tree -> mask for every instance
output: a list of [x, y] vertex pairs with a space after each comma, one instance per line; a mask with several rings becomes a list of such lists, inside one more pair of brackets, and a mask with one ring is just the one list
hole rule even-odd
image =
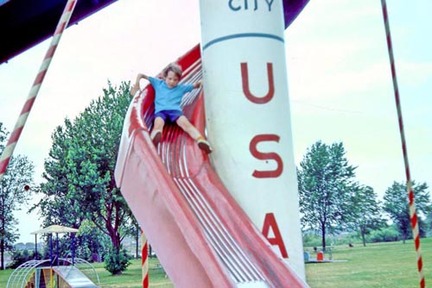
[[426, 217], [425, 223], [426, 227], [426, 236], [429, 237], [431, 236], [432, 226], [432, 210]]
[[385, 220], [382, 218], [381, 211], [380, 203], [377, 199], [377, 195], [371, 187], [367, 186], [361, 186], [359, 185], [352, 203], [355, 217], [353, 217], [353, 223], [354, 227], [358, 230], [362, 239], [363, 245], [366, 246], [366, 235], [372, 231], [386, 226]]
[[[27, 184], [31, 186], [33, 182], [34, 166], [30, 160], [24, 156], [19, 155], [11, 157], [7, 169], [0, 183], [0, 251], [1, 255], [0, 262], [0, 270], [4, 269], [4, 252], [12, 248], [14, 243], [19, 236], [16, 226], [18, 225], [18, 220], [14, 217], [13, 213], [21, 209], [23, 204], [27, 204], [29, 199], [31, 198], [31, 193], [28, 189], [24, 189]], [[0, 153], [2, 153], [5, 148], [5, 142], [7, 135], [2, 123], [0, 123]]]
[[45, 162], [45, 171], [43, 175], [47, 182], [41, 185], [41, 191], [45, 196], [38, 205], [41, 209], [45, 224], [62, 224], [78, 228], [85, 219], [92, 221], [94, 225], [109, 237], [115, 251], [120, 251], [121, 241], [125, 234], [123, 230], [127, 229], [131, 213], [114, 180], [114, 173], [123, 125], [123, 121], [131, 99], [129, 92], [129, 84], [124, 82], [118, 87], [114, 87], [108, 81], [108, 89], [103, 89], [104, 95], [95, 100], [73, 121], [66, 119], [63, 127], [58, 126], [52, 136], [53, 144], [50, 150], [49, 157]]
[[80, 225], [79, 231], [77, 234], [77, 239], [76, 243], [77, 251], [76, 255], [81, 258], [87, 259], [87, 260], [92, 262], [97, 261], [98, 263], [101, 259], [101, 254], [105, 251], [109, 251], [110, 247], [110, 240], [108, 236], [99, 229], [96, 226], [92, 221], [88, 220], [84, 220]]
[[344, 229], [353, 217], [351, 201], [355, 194], [357, 187], [353, 181], [355, 168], [349, 164], [345, 156], [345, 150], [342, 143], [335, 143], [331, 145], [327, 145], [319, 141], [310, 147], [300, 164], [298, 171], [298, 183], [300, 202], [301, 222], [304, 229], [313, 229], [321, 232], [322, 244], [324, 251], [326, 246], [326, 241], [325, 237], [328, 232], [336, 232]]
[[[403, 243], [407, 239], [412, 236], [407, 191], [407, 186], [403, 183], [392, 182], [394, 183], [385, 192], [383, 209], [390, 217], [396, 226], [403, 239]], [[422, 223], [424, 223], [423, 219], [432, 211], [430, 204], [431, 204], [429, 191], [427, 191], [428, 187], [426, 183], [422, 183], [418, 185], [412, 180], [412, 186], [415, 196], [415, 203], [420, 233], [424, 234]]]

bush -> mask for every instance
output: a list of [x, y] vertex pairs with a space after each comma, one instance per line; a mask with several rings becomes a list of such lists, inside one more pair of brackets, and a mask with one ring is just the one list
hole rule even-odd
[[368, 239], [369, 237], [370, 242], [389, 242], [398, 241], [399, 239], [399, 232], [393, 227], [387, 227], [389, 228], [384, 228], [377, 230], [372, 231], [369, 236]]
[[303, 234], [303, 246], [306, 247], [319, 247], [323, 244], [322, 243], [321, 237], [314, 234], [309, 233], [307, 234]]
[[[36, 259], [35, 258], [35, 256], [34, 251], [24, 250], [14, 250], [13, 252], [12, 250], [11, 260], [12, 260], [10, 264], [9, 264], [7, 268], [11, 268], [14, 269], [18, 267], [22, 264], [30, 260]], [[37, 256], [38, 254], [38, 259], [41, 259], [42, 256], [38, 251]]]
[[130, 259], [131, 258], [127, 255], [126, 250], [122, 249], [118, 250], [114, 248], [111, 248], [107, 255], [106, 254], [104, 260], [105, 266], [103, 267], [113, 275], [117, 275], [122, 274], [122, 272], [126, 270], [129, 265], [131, 264]]
[[[326, 244], [327, 248], [333, 246], [338, 245], [342, 245], [346, 244], [347, 245], [350, 243], [361, 243], [361, 239], [359, 238], [357, 233], [353, 232], [349, 233], [345, 232], [346, 233], [336, 234], [338, 235], [331, 234], [327, 235], [326, 240]], [[316, 234], [310, 233], [304, 233], [303, 236], [303, 246], [306, 247], [317, 247], [317, 249], [321, 250], [322, 248], [322, 241], [321, 236]]]

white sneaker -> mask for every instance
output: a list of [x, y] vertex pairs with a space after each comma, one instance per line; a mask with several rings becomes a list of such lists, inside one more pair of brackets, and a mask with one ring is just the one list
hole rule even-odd
[[199, 148], [207, 153], [211, 153], [212, 151], [212, 149], [209, 142], [207, 140], [203, 139], [198, 139], [197, 142]]
[[162, 132], [159, 130], [155, 130], [151, 132], [151, 135], [150, 135], [153, 142], [156, 147], [160, 142], [162, 137]]

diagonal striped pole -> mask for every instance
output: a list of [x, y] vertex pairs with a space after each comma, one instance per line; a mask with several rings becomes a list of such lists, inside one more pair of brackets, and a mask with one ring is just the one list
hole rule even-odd
[[422, 256], [420, 246], [420, 239], [418, 223], [418, 218], [416, 212], [414, 191], [412, 185], [409, 165], [407, 148], [403, 124], [403, 121], [397, 80], [395, 64], [393, 53], [391, 37], [386, 2], [385, 0], [381, 0], [382, 5], [382, 9], [385, 27], [388, 51], [390, 61], [393, 84], [396, 104], [401, 141], [404, 160], [407, 188], [407, 193], [409, 204], [410, 221], [413, 234], [414, 242], [417, 255], [417, 264], [420, 281], [419, 283], [421, 288], [425, 288], [425, 280], [423, 272], [423, 267]]
[[149, 272], [148, 253], [148, 242], [146, 237], [143, 231], [141, 231], [141, 243], [142, 247], [141, 251], [142, 259], [142, 287], [144, 288], [148, 288], [149, 286]]
[[0, 181], [1, 181], [6, 171], [6, 170], [25, 124], [38, 93], [49, 66], [57, 47], [63, 32], [67, 26], [77, 2], [77, 0], [69, 0], [66, 5], [55, 31], [49, 48], [45, 56], [35, 80], [20, 114], [20, 115], [10, 136], [6, 146], [0, 158]]

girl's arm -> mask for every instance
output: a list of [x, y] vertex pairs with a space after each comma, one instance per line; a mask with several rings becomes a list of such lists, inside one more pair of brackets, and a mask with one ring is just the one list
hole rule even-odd
[[130, 93], [133, 97], [135, 95], [137, 91], [141, 91], [140, 86], [140, 80], [143, 79], [148, 80], [149, 77], [146, 75], [142, 73], [138, 73], [135, 83], [132, 87]]
[[140, 79], [143, 79], [148, 80], [149, 76], [146, 75], [142, 73], [139, 73], [137, 76], [137, 81], [139, 82]]

